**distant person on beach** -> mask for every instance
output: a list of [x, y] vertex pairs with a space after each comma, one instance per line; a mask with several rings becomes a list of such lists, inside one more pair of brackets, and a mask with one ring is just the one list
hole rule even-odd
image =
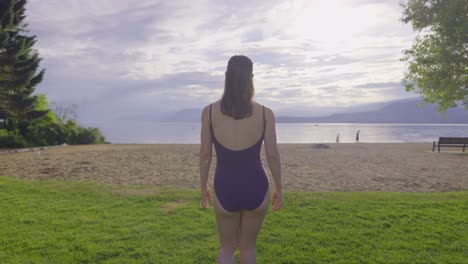
[[282, 194], [280, 157], [277, 146], [275, 123], [275, 116], [271, 109], [253, 100], [254, 91], [253, 78], [253, 63], [247, 56], [237, 55], [230, 58], [225, 75], [225, 81], [224, 92], [221, 99], [207, 106], [203, 110], [201, 120], [201, 143], [199, 159], [201, 190], [201, 204], [203, 208], [211, 208], [211, 191], [208, 185], [208, 178], [212, 155], [212, 145], [214, 145], [217, 159], [216, 169], [214, 177], [214, 206], [220, 245], [218, 256], [218, 263], [235, 263], [235, 251], [240, 248], [240, 263], [256, 263], [256, 243], [258, 235], [269, 207], [269, 181], [260, 157], [260, 152], [264, 141], [267, 161], [272, 174], [274, 185], [272, 196], [272, 210], [277, 212], [282, 206]]
[[356, 134], [356, 143], [359, 143], [359, 138], [360, 130], [358, 130]]
[[338, 133], [336, 137], [336, 143], [340, 143], [340, 134]]

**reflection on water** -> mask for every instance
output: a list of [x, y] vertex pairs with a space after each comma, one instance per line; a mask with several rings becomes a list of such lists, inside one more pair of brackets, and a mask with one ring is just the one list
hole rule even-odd
[[[439, 136], [449, 136], [468, 137], [468, 125], [410, 124], [334, 124], [330, 123], [326, 124], [298, 123], [281, 123], [277, 125], [277, 135], [279, 143], [334, 143], [338, 133], [340, 133], [340, 143], [347, 143], [354, 142], [357, 130], [360, 130], [360, 142], [366, 142], [370, 143], [379, 142], [431, 142], [437, 140]], [[116, 143], [199, 143], [200, 139], [200, 123], [147, 123], [143, 122], [133, 123], [126, 122], [126, 123], [107, 125], [103, 127], [103, 131], [109, 141]]]
[[355, 142], [356, 132], [360, 129], [360, 142], [431, 142], [438, 139], [439, 136], [468, 136], [468, 125], [437, 125], [433, 124], [429, 125], [411, 124], [317, 124], [278, 124], [278, 137], [280, 142], [287, 143], [335, 142], [336, 136], [340, 132], [340, 142], [345, 143]]

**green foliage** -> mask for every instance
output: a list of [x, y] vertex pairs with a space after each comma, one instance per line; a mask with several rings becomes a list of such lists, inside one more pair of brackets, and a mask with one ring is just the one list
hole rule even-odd
[[98, 128], [85, 128], [78, 126], [73, 120], [68, 120], [66, 124], [64, 125], [68, 133], [69, 137], [67, 142], [70, 144], [100, 144], [105, 143], [105, 138]]
[[24, 22], [26, 0], [0, 0], [0, 128], [9, 132], [0, 134], [0, 148], [8, 147], [13, 148], [32, 146], [56, 145], [65, 143], [74, 144], [93, 144], [104, 143], [105, 138], [97, 128], [81, 128], [75, 124], [77, 104], [69, 107], [58, 107], [55, 103], [51, 104], [55, 113], [49, 110], [49, 106], [45, 94], [33, 95], [36, 86], [42, 81], [45, 70], [37, 72], [41, 60], [37, 51], [33, 47], [36, 42], [36, 36], [27, 36], [26, 24]]
[[48, 102], [47, 98], [45, 94], [40, 94], [36, 96], [38, 97], [37, 98], [35, 110], [41, 111], [45, 111], [49, 110], [48, 106]]
[[[0, 221], [0, 259], [7, 263], [214, 263], [219, 245], [214, 210], [200, 210], [198, 190], [181, 189], [150, 186], [124, 186], [50, 180], [30, 181], [0, 176], [0, 206], [2, 214]], [[346, 192], [286, 192], [284, 194], [284, 208], [276, 213], [268, 212], [258, 240], [258, 263], [336, 263], [340, 264], [357, 263], [410, 263], [414, 264], [447, 263], [466, 263], [468, 237], [467, 228], [468, 192], [424, 193]]]
[[36, 146], [61, 145], [59, 144], [67, 143], [69, 138], [69, 134], [65, 127], [58, 123], [41, 123], [30, 126], [28, 129], [27, 138], [31, 145]]
[[[78, 126], [75, 121], [70, 119], [64, 124], [58, 121], [53, 111], [49, 111], [46, 115], [32, 121], [27, 128], [23, 139], [22, 135], [18, 131], [14, 133], [10, 132], [7, 137], [6, 133], [0, 141], [0, 148], [14, 148], [30, 146], [41, 146], [58, 145], [66, 143], [69, 144], [98, 144], [105, 143], [105, 138], [98, 128], [86, 128]], [[37, 106], [38, 110], [47, 109], [48, 105], [46, 95], [40, 95]]]
[[[58, 123], [54, 113], [50, 110], [47, 114], [31, 122], [27, 129], [27, 132], [25, 136], [31, 146], [40, 146], [57, 145], [67, 143], [69, 137], [66, 128], [59, 123]], [[39, 95], [38, 106], [38, 110], [47, 109], [47, 99], [45, 95]]]
[[13, 131], [19, 130], [20, 135], [24, 137], [27, 132], [27, 128], [33, 120], [40, 118], [48, 113], [48, 109], [45, 109], [41, 103], [41, 98], [37, 96], [33, 95], [35, 88], [42, 80], [45, 70], [38, 71], [40, 60], [37, 50], [33, 48], [36, 42], [35, 36], [27, 36], [26, 24], [24, 23], [26, 0], [2, 0], [0, 7], [0, 101], [1, 105], [0, 110], [0, 119], [7, 120], [8, 125], [6, 129]]
[[[105, 143], [105, 138], [98, 128], [85, 128], [78, 126], [73, 120], [68, 120], [66, 124], [62, 124], [58, 122], [36, 122], [28, 128], [27, 138], [31, 145], [39, 146], [58, 145], [65, 143], [72, 145], [85, 144], [100, 144]], [[46, 120], [46, 117], [42, 118]]]
[[[94, 128], [90, 127], [86, 128], [79, 127], [78, 129], [78, 133], [70, 140], [71, 144], [100, 144], [105, 143], [105, 138], [102, 134], [98, 128]], [[73, 121], [68, 121], [71, 122]]]
[[[68, 107], [63, 107], [54, 102], [53, 101], [50, 105], [54, 109], [45, 116], [33, 122], [31, 126], [28, 129], [28, 139], [34, 145], [56, 145], [65, 143], [73, 145], [84, 144], [98, 144], [105, 143], [105, 138], [98, 128], [85, 128], [77, 125], [73, 119], [76, 115], [77, 105], [73, 105]], [[49, 107], [49, 105], [45, 96], [41, 97], [41, 106], [45, 108]]]
[[5, 129], [0, 129], [0, 148], [4, 147], [7, 148], [20, 148], [27, 147], [28, 145], [27, 141], [20, 135], [18, 131], [9, 131]]
[[405, 75], [403, 82], [407, 91], [415, 91], [421, 94], [424, 102], [435, 103], [439, 105], [439, 111], [445, 111], [449, 108], [454, 107], [461, 101], [468, 108], [468, 4], [466, 0], [452, 0], [448, 1], [432, 0], [409, 0], [407, 4], [403, 5], [404, 11], [402, 19], [403, 23], [412, 23], [413, 29], [421, 33], [416, 38], [411, 49], [405, 50], [403, 59], [408, 65], [408, 71]]

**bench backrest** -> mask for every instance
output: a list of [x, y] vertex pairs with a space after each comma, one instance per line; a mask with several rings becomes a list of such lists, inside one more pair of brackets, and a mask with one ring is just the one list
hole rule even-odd
[[440, 137], [439, 140], [439, 144], [468, 144], [468, 138], [460, 137]]

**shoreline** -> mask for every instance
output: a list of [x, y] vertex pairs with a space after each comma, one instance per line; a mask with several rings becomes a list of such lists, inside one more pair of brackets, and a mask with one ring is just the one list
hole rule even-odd
[[[21, 148], [0, 148], [0, 154], [5, 153], [19, 153], [29, 151], [37, 151], [55, 148], [62, 147], [70, 147], [89, 146], [112, 145], [143, 145], [141, 146], [150, 145], [200, 145], [200, 143], [187, 143], [164, 142], [160, 143], [115, 143], [93, 144], [70, 145], [66, 143], [59, 145], [37, 146], [33, 147]], [[334, 142], [324, 142], [294, 143], [276, 143], [279, 145], [311, 145], [324, 144], [328, 145], [343, 144], [357, 144], [355, 145], [364, 144], [432, 144], [434, 141], [429, 141], [425, 142], [361, 142], [357, 143], [353, 142], [342, 142], [338, 143]]]
[[[468, 152], [463, 153], [461, 149], [447, 148], [440, 153], [432, 151], [432, 143], [339, 143], [319, 144], [294, 144], [286, 143], [278, 145], [282, 162], [282, 179], [284, 190], [301, 191], [362, 191], [419, 192], [439, 192], [468, 190]], [[60, 179], [74, 181], [88, 181], [108, 184], [168, 186], [187, 188], [199, 188], [198, 153], [200, 144], [121, 144], [73, 145], [61, 148], [53, 148], [31, 152], [12, 153], [8, 155], [0, 155], [0, 174], [18, 178], [33, 179]], [[209, 182], [212, 187], [216, 159], [214, 150], [210, 169]], [[262, 150], [262, 161], [272, 183], [271, 177], [264, 151]]]

